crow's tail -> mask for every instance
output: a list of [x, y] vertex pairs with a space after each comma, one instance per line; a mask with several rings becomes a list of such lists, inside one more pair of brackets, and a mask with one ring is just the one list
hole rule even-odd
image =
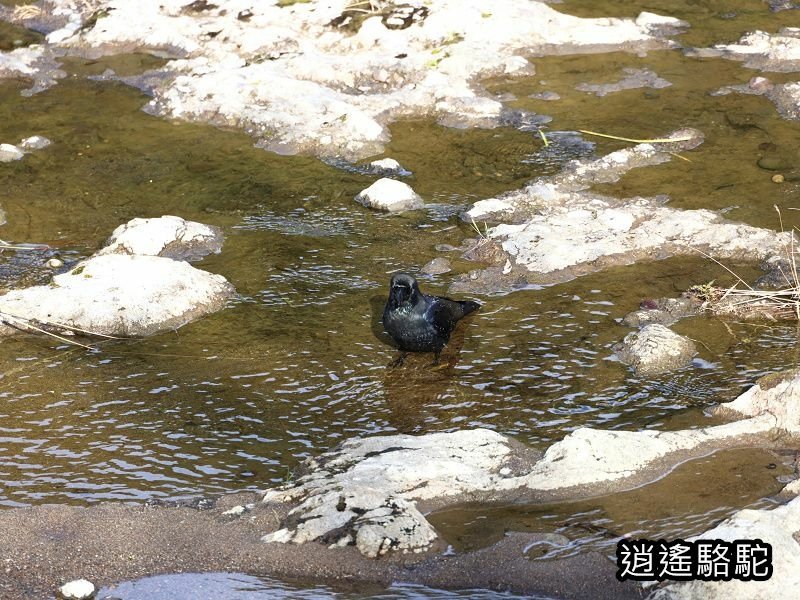
[[481, 306], [479, 303], [472, 301], [458, 301], [461, 307], [463, 312], [462, 316], [465, 316], [477, 310]]

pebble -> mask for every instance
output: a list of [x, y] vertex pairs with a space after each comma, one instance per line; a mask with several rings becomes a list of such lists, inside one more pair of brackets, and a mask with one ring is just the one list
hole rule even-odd
[[65, 264], [64, 263], [61, 259], [57, 258], [52, 258], [47, 261], [47, 266], [53, 269], [56, 269], [61, 267]]
[[83, 600], [92, 598], [95, 594], [95, 586], [88, 580], [82, 578], [71, 581], [63, 585], [59, 588], [59, 592], [65, 600]]
[[785, 177], [780, 174], [776, 174], [771, 177], [772, 182], [777, 183], [782, 183], [785, 181]]

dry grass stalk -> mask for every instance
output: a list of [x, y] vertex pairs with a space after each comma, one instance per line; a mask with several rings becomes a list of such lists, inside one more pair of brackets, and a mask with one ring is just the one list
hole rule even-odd
[[[689, 291], [704, 301], [703, 309], [718, 315], [734, 316], [745, 319], [756, 319], [779, 320], [795, 319], [800, 321], [800, 275], [798, 271], [798, 261], [794, 229], [788, 243], [784, 245], [784, 253], [787, 265], [786, 270], [778, 264], [777, 268], [786, 285], [777, 290], [755, 289], [749, 285], [733, 271], [714, 258], [700, 251], [703, 255], [721, 266], [736, 278], [737, 282], [729, 288], [721, 288], [710, 284], [692, 287]], [[774, 206], [778, 214], [782, 234], [784, 231], [782, 217], [779, 207]]]

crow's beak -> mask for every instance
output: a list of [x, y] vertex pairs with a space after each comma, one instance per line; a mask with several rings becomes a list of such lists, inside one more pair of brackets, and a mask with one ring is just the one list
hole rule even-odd
[[393, 306], [399, 306], [408, 299], [410, 295], [410, 291], [408, 287], [404, 285], [400, 284], [395, 284], [392, 288], [390, 294]]

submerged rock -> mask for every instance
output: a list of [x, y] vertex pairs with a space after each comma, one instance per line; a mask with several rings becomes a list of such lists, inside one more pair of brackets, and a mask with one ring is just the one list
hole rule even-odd
[[11, 162], [16, 160], [20, 160], [24, 156], [24, 152], [20, 148], [16, 146], [11, 144], [4, 143], [0, 145], [0, 162]]
[[678, 298], [665, 298], [645, 300], [641, 302], [639, 310], [626, 314], [622, 321], [627, 326], [640, 328], [650, 324], [656, 323], [668, 326], [682, 319], [700, 314], [703, 301], [693, 295], [685, 295]]
[[47, 138], [43, 136], [35, 135], [21, 140], [20, 145], [15, 145], [4, 143], [0, 145], [0, 162], [9, 162], [22, 159], [26, 153], [46, 147], [50, 145], [51, 141]]
[[452, 271], [452, 265], [448, 259], [441, 257], [437, 257], [426, 264], [420, 269], [420, 273], [430, 275], [436, 275], [446, 273]]
[[43, 136], [39, 135], [35, 135], [24, 139], [20, 143], [20, 147], [27, 151], [39, 150], [51, 145], [52, 141]]
[[[205, 250], [213, 251], [221, 241], [216, 232], [198, 223], [186, 222], [176, 217], [166, 217], [159, 219], [135, 219], [115, 232], [111, 245], [73, 267], [70, 271], [55, 276], [50, 285], [36, 286], [12, 291], [0, 297], [0, 309], [5, 315], [0, 335], [10, 335], [30, 324], [62, 332], [74, 330], [112, 336], [142, 336], [177, 328], [202, 316], [221, 309], [234, 290], [224, 277], [197, 269], [182, 261], [146, 253], [160, 249], [171, 256], [199, 256], [198, 240], [207, 232], [214, 234], [212, 243], [205, 245]], [[135, 251], [142, 254], [119, 253]]]
[[648, 324], [639, 331], [628, 334], [621, 343], [616, 345], [614, 349], [620, 360], [633, 368], [637, 375], [648, 377], [653, 376], [688, 365], [696, 352], [696, 347], [693, 341], [678, 334], [661, 324]]
[[387, 178], [381, 178], [355, 196], [355, 200], [369, 208], [393, 212], [417, 209], [423, 206], [422, 198], [406, 183]]
[[606, 84], [598, 84], [582, 83], [576, 86], [576, 90], [592, 93], [600, 97], [617, 92], [631, 89], [646, 88], [659, 89], [671, 86], [671, 82], [659, 77], [656, 73], [648, 69], [624, 68], [622, 72], [626, 75], [618, 82]]

